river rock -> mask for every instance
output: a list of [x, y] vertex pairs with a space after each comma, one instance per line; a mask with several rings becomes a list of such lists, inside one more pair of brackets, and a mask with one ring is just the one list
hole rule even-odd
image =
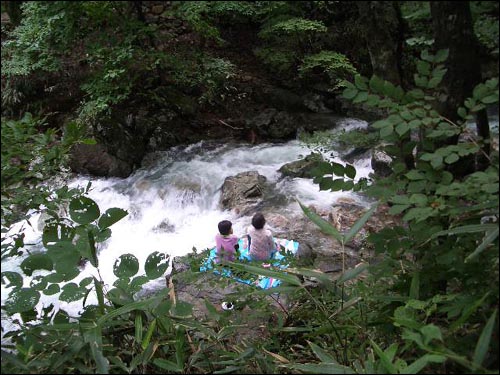
[[310, 172], [324, 160], [321, 154], [316, 153], [312, 153], [304, 158], [305, 159], [295, 161], [284, 165], [279, 169], [283, 176], [297, 177], [308, 178], [312, 178], [315, 176]]
[[111, 155], [103, 145], [97, 144], [92, 145], [86, 144], [78, 144], [72, 147], [70, 155], [70, 166], [73, 172], [77, 173], [88, 174], [99, 176], [128, 177], [132, 171], [132, 166], [129, 162], [122, 160], [115, 156]]
[[249, 171], [240, 173], [235, 176], [230, 176], [226, 178], [221, 188], [220, 204], [223, 209], [237, 209], [241, 216], [250, 212], [252, 208], [256, 207], [262, 199], [265, 188], [266, 177], [258, 174], [258, 171]]
[[175, 225], [171, 223], [170, 222], [168, 219], [166, 219], [152, 229], [156, 233], [173, 233], [175, 230]]
[[373, 170], [376, 175], [381, 177], [385, 177], [389, 176], [392, 172], [391, 164], [393, 159], [385, 153], [379, 150], [374, 150], [372, 153], [371, 165]]

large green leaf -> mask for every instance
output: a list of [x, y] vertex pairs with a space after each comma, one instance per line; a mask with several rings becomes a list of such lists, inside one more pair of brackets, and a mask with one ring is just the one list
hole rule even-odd
[[50, 256], [46, 254], [32, 254], [22, 261], [20, 267], [26, 275], [31, 276], [33, 271], [41, 269], [49, 270], [49, 271], [53, 270], [53, 262]]
[[55, 269], [64, 273], [73, 268], [77, 266], [81, 258], [76, 246], [72, 242], [66, 241], [61, 241], [51, 245], [47, 245], [47, 254], [52, 260], [54, 264]]
[[132, 254], [122, 254], [115, 262], [113, 268], [113, 273], [119, 278], [133, 277], [138, 271], [139, 269], [139, 263], [137, 258]]
[[167, 254], [156, 251], [150, 254], [147, 259], [145, 263], [145, 270], [147, 277], [152, 280], [162, 276], [169, 266], [169, 262], [170, 256]]
[[42, 292], [46, 295], [53, 295], [59, 292], [60, 292], [60, 288], [58, 284], [52, 284], [50, 285]]
[[323, 233], [330, 235], [342, 243], [343, 241], [343, 237], [341, 233], [333, 226], [329, 222], [325, 220], [305, 206], [299, 201], [298, 202], [305, 215], [314, 223], [320, 228]]
[[69, 283], [65, 285], [64, 285], [62, 289], [62, 291], [59, 297], [60, 301], [71, 302], [77, 301], [85, 297], [87, 290], [85, 287], [79, 287], [77, 284], [73, 283]]
[[88, 224], [95, 220], [99, 218], [100, 212], [99, 208], [95, 201], [87, 197], [78, 197], [73, 199], [70, 203], [69, 207], [69, 211], [71, 219], [78, 223], [83, 225]]
[[30, 311], [36, 306], [39, 300], [40, 296], [40, 292], [35, 290], [31, 288], [19, 288], [21, 289], [16, 289], [11, 292], [5, 304], [5, 310], [10, 314], [25, 312]]
[[128, 215], [128, 211], [118, 208], [110, 208], [99, 218], [98, 225], [101, 230], [102, 230], [109, 227], [123, 218]]

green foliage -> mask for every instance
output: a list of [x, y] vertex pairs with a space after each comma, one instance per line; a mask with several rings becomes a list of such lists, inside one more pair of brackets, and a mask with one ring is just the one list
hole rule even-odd
[[300, 18], [291, 18], [284, 20], [274, 20], [274, 22], [268, 22], [259, 33], [259, 37], [266, 39], [275, 39], [283, 37], [300, 38], [304, 37], [309, 34], [325, 33], [327, 29], [322, 22]]
[[471, 12], [473, 19], [474, 32], [479, 42], [487, 48], [488, 52], [494, 56], [498, 57], [498, 42], [499, 36], [498, 3], [485, 1], [471, 1]]
[[262, 48], [258, 48], [254, 50], [255, 55], [265, 63], [271, 71], [277, 72], [283, 74], [291, 70], [296, 62], [296, 57], [293, 52], [286, 48], [281, 49], [273, 47], [264, 47]]
[[[421, 296], [418, 300], [411, 298], [402, 306], [392, 305], [394, 325], [402, 328], [401, 337], [406, 343], [406, 348], [416, 347], [424, 356], [409, 368], [419, 370], [428, 365], [429, 355], [438, 355], [440, 363], [446, 359], [472, 371], [478, 368], [473, 351], [474, 346], [457, 336], [458, 331], [466, 332], [478, 341], [477, 347], [489, 345], [489, 329], [493, 323], [486, 322], [485, 316], [491, 316], [498, 301], [498, 283], [489, 281], [497, 279], [498, 251], [498, 226], [484, 223], [484, 218], [491, 216], [498, 218], [498, 157], [489, 156], [490, 165], [486, 170], [455, 176], [448, 167], [480, 151], [481, 140], [469, 135], [456, 145], [447, 145], [442, 142], [451, 136], [468, 134], [467, 122], [474, 113], [498, 101], [498, 79], [493, 79], [476, 86], [471, 97], [457, 110], [462, 119], [457, 125], [442, 117], [434, 108], [436, 89], [446, 71], [443, 64], [448, 52], [444, 50], [432, 55], [425, 50], [416, 65], [415, 83], [417, 88], [407, 92], [374, 76], [370, 80], [357, 76], [354, 83], [345, 83], [344, 97], [352, 101], [387, 109], [388, 116], [372, 124], [386, 145], [385, 150], [393, 159], [393, 174], [387, 178], [375, 180], [366, 192], [391, 204], [390, 213], [401, 216], [407, 224], [407, 229], [397, 228], [374, 234], [370, 237], [376, 251], [385, 254], [385, 260], [372, 270], [374, 286], [379, 276], [392, 274], [387, 292], [402, 296]], [[417, 157], [412, 168], [404, 161], [411, 149]], [[385, 358], [385, 368], [389, 371], [396, 371]], [[486, 291], [487, 295], [478, 300], [474, 297]], [[382, 351], [374, 348], [382, 361], [384, 357]], [[404, 273], [396, 272], [398, 261]], [[365, 297], [378, 301], [372, 294]], [[488, 333], [480, 336], [482, 328]], [[454, 330], [446, 329], [450, 323]], [[465, 307], [473, 305], [474, 311]]]
[[326, 73], [334, 89], [339, 87], [342, 80], [347, 79], [354, 76], [357, 72], [356, 70], [345, 55], [332, 51], [325, 50], [313, 55], [309, 55], [304, 58], [302, 64], [298, 69], [299, 73], [299, 77], [304, 78], [310, 77], [317, 71]]
[[2, 175], [1, 180], [2, 202], [2, 224], [9, 225], [12, 221], [20, 219], [21, 212], [25, 212], [29, 209], [38, 209], [41, 203], [47, 205], [51, 199], [49, 189], [41, 183], [54, 175], [65, 171], [65, 164], [67, 160], [67, 154], [70, 148], [74, 143], [81, 142], [91, 143], [91, 140], [83, 139], [84, 132], [82, 128], [73, 123], [68, 123], [62, 135], [47, 126], [44, 119], [35, 118], [30, 113], [26, 113], [21, 120], [10, 120], [2, 117], [1, 148], [1, 167]]

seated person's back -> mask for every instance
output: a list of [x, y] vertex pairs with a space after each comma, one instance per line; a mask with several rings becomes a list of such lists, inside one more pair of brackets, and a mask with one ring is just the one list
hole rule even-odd
[[250, 246], [249, 247], [249, 254], [252, 260], [266, 260], [270, 259], [272, 255], [275, 251], [275, 247], [273, 237], [270, 229], [264, 228], [265, 222], [264, 216], [260, 213], [256, 213], [252, 219], [252, 225], [248, 227], [247, 234], [249, 237]]

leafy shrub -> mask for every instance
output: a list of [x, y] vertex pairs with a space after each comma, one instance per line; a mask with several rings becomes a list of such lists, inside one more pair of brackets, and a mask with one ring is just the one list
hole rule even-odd
[[314, 75], [315, 72], [322, 72], [326, 73], [334, 89], [339, 88], [343, 80], [347, 79], [357, 73], [357, 71], [346, 56], [340, 53], [332, 51], [326, 51], [324, 50], [316, 54], [306, 56], [298, 69], [300, 78], [308, 78]]

